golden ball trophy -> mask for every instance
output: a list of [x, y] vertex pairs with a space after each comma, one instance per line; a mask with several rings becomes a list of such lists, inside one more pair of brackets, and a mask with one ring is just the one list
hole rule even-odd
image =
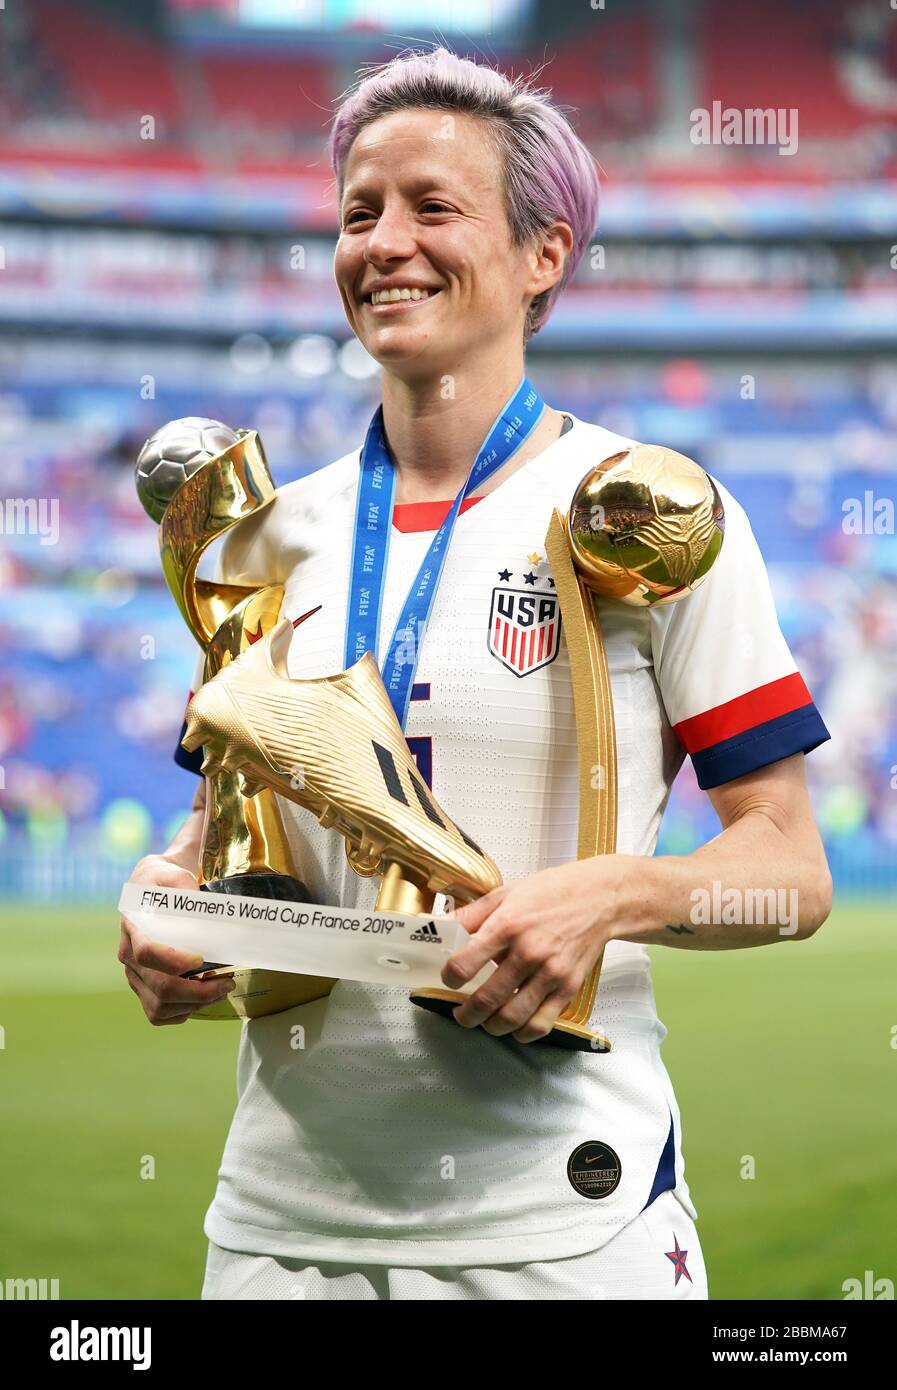
[[[260, 590], [250, 601], [230, 588], [217, 602], [232, 605], [224, 655], [209, 663], [207, 680], [189, 704], [184, 748], [205, 750], [203, 770], [213, 784], [252, 800], [277, 794], [300, 805], [344, 837], [347, 859], [357, 873], [382, 877], [375, 910], [430, 915], [437, 892], [449, 895], [456, 903], [474, 900], [502, 882], [497, 865], [439, 806], [420, 777], [370, 651], [346, 671], [314, 679], [292, 679], [286, 662], [293, 626], [287, 617], [269, 627], [279, 608], [280, 591]], [[583, 477], [565, 518], [556, 508], [545, 537], [568, 647], [577, 728], [580, 800], [577, 858], [615, 852], [617, 824], [617, 771], [612, 691], [595, 597], [642, 606], [678, 601], [703, 581], [720, 551], [724, 529], [723, 509], [714, 484], [695, 462], [656, 446], [634, 446], [602, 461]], [[193, 630], [207, 635], [214, 622], [192, 577], [197, 540], [184, 518], [205, 537], [210, 529], [209, 510], [195, 505], [227, 458], [263, 457], [256, 435], [241, 438], [176, 491], [163, 517], [163, 566]], [[569, 1049], [609, 1052], [610, 1041], [590, 1025], [600, 974], [600, 958], [543, 1043]], [[416, 987], [410, 998], [422, 1007], [448, 1015], [485, 977], [483, 972], [462, 991]], [[210, 810], [210, 841], [221, 855], [235, 822], [221, 815], [221, 796]], [[260, 493], [252, 509], [269, 501], [267, 474], [240, 475]], [[306, 1001], [330, 990], [332, 980], [310, 981]], [[244, 637], [250, 621], [266, 633], [249, 646]], [[233, 525], [239, 508], [233, 500], [224, 510]], [[348, 957], [343, 978], [358, 978]], [[240, 506], [252, 490], [243, 485]]]
[[[568, 651], [578, 743], [579, 809], [577, 860], [615, 852], [617, 831], [617, 763], [612, 690], [595, 596], [641, 607], [673, 603], [685, 597], [704, 580], [722, 548], [725, 515], [715, 484], [698, 464], [679, 453], [656, 446], [638, 445], [606, 458], [586, 474], [578, 486], [566, 517], [554, 509], [544, 543], [554, 579]], [[602, 957], [561, 1014], [551, 1034], [539, 1041], [573, 1050], [609, 1051], [612, 1043], [589, 1024], [597, 993]], [[411, 994], [417, 1004], [448, 1014], [466, 997], [461, 991], [426, 989]]]

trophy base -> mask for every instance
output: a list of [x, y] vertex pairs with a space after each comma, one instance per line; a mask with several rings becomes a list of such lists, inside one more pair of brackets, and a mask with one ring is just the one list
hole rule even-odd
[[[582, 1025], [558, 1020], [549, 1034], [528, 1044], [518, 1044], [522, 1046], [536, 1046], [543, 1045], [563, 1049], [607, 1054], [613, 1048], [610, 1042], [603, 1034]], [[412, 992], [410, 996], [412, 1002], [420, 1007], [452, 1019], [454, 1009], [471, 997], [463, 992], [444, 989], [420, 989]], [[516, 1041], [509, 1033], [506, 1038]]]
[[[226, 999], [195, 1012], [192, 1018], [213, 1021], [257, 1018], [276, 1014], [327, 996], [337, 981], [333, 978], [299, 975], [254, 968], [243, 968], [205, 961], [200, 967], [185, 974], [183, 978], [213, 978], [233, 973], [235, 986]], [[235, 895], [264, 897], [281, 901], [310, 902], [311, 898], [304, 884], [291, 876], [269, 871], [243, 873], [201, 884], [201, 890]]]
[[273, 1015], [322, 998], [329, 994], [336, 981], [328, 978], [296, 975], [260, 969], [219, 966], [204, 961], [203, 967], [191, 973], [190, 978], [210, 979], [222, 975], [233, 974], [235, 986], [225, 1000], [197, 1011], [191, 1016], [195, 1019], [217, 1021], [240, 1019], [252, 1019]]

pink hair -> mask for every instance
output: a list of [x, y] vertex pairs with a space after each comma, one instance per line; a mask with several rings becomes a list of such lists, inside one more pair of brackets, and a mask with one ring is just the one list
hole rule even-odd
[[598, 176], [593, 158], [548, 93], [534, 88], [526, 78], [512, 79], [490, 67], [462, 58], [441, 46], [427, 52], [407, 51], [365, 76], [343, 100], [332, 126], [329, 150], [340, 201], [343, 193], [345, 165], [353, 142], [363, 128], [387, 113], [416, 108], [447, 110], [478, 116], [487, 121], [504, 165], [505, 199], [512, 245], [519, 248], [557, 221], [567, 222], [573, 234], [573, 245], [558, 284], [532, 300], [526, 317], [525, 342], [546, 322], [555, 300], [574, 273], [596, 228], [598, 207]]

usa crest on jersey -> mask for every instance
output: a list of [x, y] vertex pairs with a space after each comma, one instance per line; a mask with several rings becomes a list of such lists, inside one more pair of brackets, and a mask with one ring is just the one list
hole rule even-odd
[[488, 641], [489, 650], [498, 660], [519, 678], [550, 663], [559, 651], [561, 619], [557, 594], [495, 587], [492, 594]]

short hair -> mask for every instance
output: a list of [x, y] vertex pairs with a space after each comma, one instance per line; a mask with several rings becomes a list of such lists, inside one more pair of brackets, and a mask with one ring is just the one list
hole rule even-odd
[[573, 275], [596, 228], [598, 208], [598, 178], [595, 161], [559, 107], [554, 104], [546, 91], [534, 87], [529, 78], [510, 78], [496, 69], [461, 57], [441, 46], [429, 51], [408, 50], [367, 74], [343, 99], [332, 125], [329, 153], [336, 178], [338, 200], [342, 199], [346, 163], [352, 144], [362, 129], [383, 115], [402, 110], [419, 108], [452, 111], [478, 116], [487, 123], [503, 164], [505, 202], [512, 246], [520, 247], [558, 220], [569, 224], [574, 241], [558, 283], [532, 300], [527, 313], [524, 342], [537, 332], [548, 319], [553, 303]]

